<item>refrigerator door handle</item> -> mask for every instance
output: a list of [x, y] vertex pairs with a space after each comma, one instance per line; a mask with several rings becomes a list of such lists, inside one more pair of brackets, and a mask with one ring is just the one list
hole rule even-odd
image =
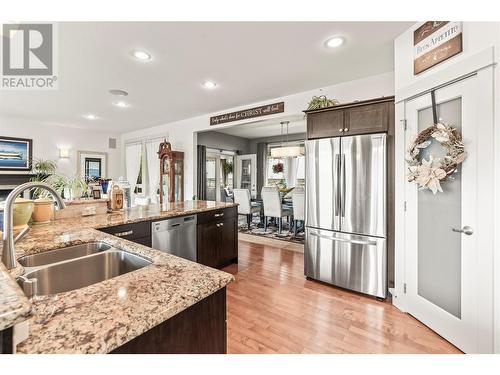
[[345, 203], [346, 183], [345, 162], [345, 156], [343, 153], [341, 156], [340, 163], [341, 167], [340, 168], [340, 172], [341, 176], [340, 177], [341, 185], [340, 200], [339, 198], [340, 204], [341, 216], [344, 217], [345, 215]]
[[340, 167], [341, 163], [339, 154], [335, 154], [335, 169], [334, 175], [336, 176], [335, 187], [334, 195], [335, 207], [334, 214], [335, 216], [339, 216], [340, 201]]
[[330, 236], [325, 235], [314, 231], [310, 230], [310, 234], [314, 236], [329, 240], [343, 242], [356, 244], [363, 245], [373, 245], [371, 246], [377, 245], [377, 241], [363, 241], [359, 240], [347, 239]]

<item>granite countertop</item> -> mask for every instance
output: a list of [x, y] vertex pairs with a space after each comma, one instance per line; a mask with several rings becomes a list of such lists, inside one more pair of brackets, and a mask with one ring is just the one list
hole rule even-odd
[[8, 272], [0, 264], [0, 326], [5, 328], [22, 321], [32, 312], [29, 322], [29, 338], [16, 346], [19, 353], [107, 353], [136, 337], [224, 287], [234, 279], [232, 275], [101, 232], [95, 229], [123, 224], [185, 215], [234, 206], [234, 204], [199, 201], [188, 201], [168, 205], [161, 210], [159, 205], [135, 208], [115, 213], [60, 220], [45, 225], [33, 226], [29, 233], [16, 244], [17, 257], [82, 243], [94, 241], [103, 241], [129, 252], [137, 254], [151, 260], [153, 264], [135, 271], [79, 289], [47, 296], [37, 297], [28, 301], [13, 279], [24, 271], [21, 266]]
[[30, 302], [21, 289], [10, 275], [4, 265], [0, 261], [0, 331], [10, 327], [25, 320], [29, 317], [32, 307]]

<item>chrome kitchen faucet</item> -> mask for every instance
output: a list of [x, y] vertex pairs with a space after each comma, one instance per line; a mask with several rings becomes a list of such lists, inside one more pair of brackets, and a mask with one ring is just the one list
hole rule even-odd
[[16, 267], [16, 259], [15, 244], [13, 224], [13, 209], [16, 197], [25, 190], [35, 188], [41, 188], [50, 192], [57, 203], [58, 209], [63, 209], [66, 207], [62, 198], [52, 186], [42, 182], [29, 182], [17, 186], [7, 197], [5, 202], [3, 226], [3, 238], [2, 261], [8, 270]]

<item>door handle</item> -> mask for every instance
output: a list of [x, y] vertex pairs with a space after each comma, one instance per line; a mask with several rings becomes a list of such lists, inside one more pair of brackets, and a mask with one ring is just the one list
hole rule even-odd
[[466, 235], [472, 235], [473, 233], [473, 229], [469, 226], [465, 226], [461, 229], [457, 228], [452, 228], [452, 231], [459, 233], [462, 233]]
[[340, 210], [341, 208], [341, 216], [344, 217], [345, 215], [345, 201], [346, 183], [345, 162], [345, 156], [343, 153], [341, 156], [341, 205]]
[[113, 235], [118, 237], [122, 237], [126, 236], [131, 235], [134, 233], [133, 230], [130, 230], [128, 231], [113, 233]]
[[340, 155], [336, 153], [335, 158], [335, 162], [336, 172], [335, 177], [336, 175], [336, 181], [334, 189], [335, 189], [334, 194], [335, 203], [335, 207], [334, 216], [338, 216], [339, 214], [340, 202]]
[[220, 214], [215, 214], [214, 217], [220, 217], [224, 216], [224, 213], [218, 213]]
[[373, 241], [353, 240], [347, 239], [329, 236], [321, 234], [320, 233], [311, 231], [310, 234], [314, 236], [329, 240], [334, 241], [349, 243], [355, 244], [372, 246], [377, 245], [377, 242], [372, 240]]

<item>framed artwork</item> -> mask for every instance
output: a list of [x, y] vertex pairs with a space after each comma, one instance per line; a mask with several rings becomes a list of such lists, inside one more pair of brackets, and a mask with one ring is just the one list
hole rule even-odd
[[5, 171], [28, 171], [31, 169], [32, 157], [32, 140], [30, 139], [6, 137], [0, 137], [0, 170]]
[[107, 153], [103, 152], [83, 151], [78, 151], [78, 174], [84, 177], [88, 180], [94, 180], [100, 178], [105, 179], [107, 176]]

